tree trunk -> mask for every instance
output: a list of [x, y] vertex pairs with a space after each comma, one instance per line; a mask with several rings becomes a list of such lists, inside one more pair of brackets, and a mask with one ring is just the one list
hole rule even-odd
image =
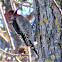
[[54, 4], [55, 3], [51, 0], [33, 0], [34, 11], [35, 19], [36, 23], [35, 21], [36, 25], [36, 30], [37, 36], [36, 34], [38, 43], [39, 58], [38, 62], [43, 62], [52, 61], [61, 62], [61, 47], [62, 42], [61, 38], [62, 40], [61, 31], [62, 27], [61, 26], [61, 22], [62, 24], [61, 19], [62, 21], [60, 13]]

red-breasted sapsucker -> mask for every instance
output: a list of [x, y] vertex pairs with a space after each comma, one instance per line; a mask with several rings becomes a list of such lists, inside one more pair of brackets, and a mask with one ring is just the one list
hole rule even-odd
[[12, 10], [10, 10], [6, 13], [6, 17], [7, 21], [9, 21], [13, 26], [13, 27], [18, 35], [21, 36], [26, 45], [31, 47], [32, 50], [38, 55], [38, 54], [34, 46], [32, 39], [32, 31], [31, 26], [29, 22], [26, 18], [21, 15], [17, 14], [17, 9], [16, 11]]

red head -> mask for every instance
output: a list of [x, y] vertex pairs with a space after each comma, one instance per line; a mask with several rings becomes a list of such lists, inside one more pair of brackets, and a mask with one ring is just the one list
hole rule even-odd
[[10, 10], [6, 13], [6, 17], [7, 21], [9, 21], [11, 16], [15, 17], [20, 16], [22, 16], [17, 14], [17, 9], [16, 11], [12, 10]]
[[6, 14], [6, 19], [9, 20], [10, 20], [10, 16], [12, 16], [14, 12], [14, 10], [9, 10]]

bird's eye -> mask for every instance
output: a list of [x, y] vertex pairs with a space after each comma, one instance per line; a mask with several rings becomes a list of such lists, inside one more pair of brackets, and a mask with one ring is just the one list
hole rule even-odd
[[12, 12], [9, 12], [9, 14], [12, 14]]
[[13, 12], [9, 12], [9, 14], [13, 14]]

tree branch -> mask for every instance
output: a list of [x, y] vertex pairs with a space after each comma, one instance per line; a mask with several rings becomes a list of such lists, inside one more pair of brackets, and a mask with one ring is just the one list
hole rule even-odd
[[8, 25], [5, 18], [2, 7], [2, 2], [0, 0], [0, 9], [3, 20], [4, 24], [5, 24], [5, 28], [6, 28], [9, 36], [12, 48], [15, 50], [15, 45], [14, 45], [12, 37], [9, 30]]

